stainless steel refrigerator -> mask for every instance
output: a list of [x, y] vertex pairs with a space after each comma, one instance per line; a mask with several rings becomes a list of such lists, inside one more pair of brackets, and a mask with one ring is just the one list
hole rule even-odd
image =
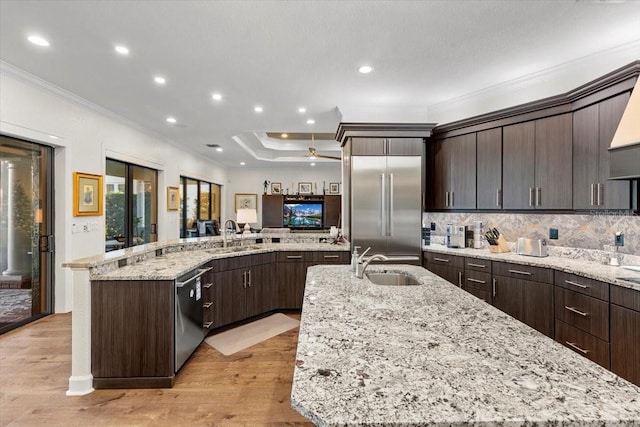
[[421, 241], [422, 191], [421, 156], [352, 156], [351, 225], [351, 238], [352, 246], [361, 246], [361, 253], [368, 247], [372, 247], [367, 255], [379, 253], [389, 256], [416, 256], [416, 264], [420, 264], [421, 250]]

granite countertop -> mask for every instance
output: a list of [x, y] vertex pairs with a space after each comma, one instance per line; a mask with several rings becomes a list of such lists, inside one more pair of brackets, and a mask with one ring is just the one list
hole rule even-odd
[[423, 283], [419, 286], [381, 286], [353, 277], [348, 266], [315, 266], [308, 269], [291, 398], [293, 408], [319, 426], [369, 425], [438, 426], [461, 425], [488, 426], [534, 425], [627, 426], [640, 424], [640, 389], [426, 270], [416, 266], [372, 265], [369, 270], [402, 270], [414, 275]]
[[172, 280], [212, 260], [239, 256], [273, 252], [278, 251], [349, 251], [349, 244], [341, 244], [301, 242], [297, 243], [272, 243], [248, 244], [243, 246], [219, 247], [171, 252], [166, 253], [145, 259], [132, 265], [128, 265], [107, 271], [96, 270], [91, 276], [91, 280]]
[[[536, 257], [519, 255], [515, 252], [497, 253], [491, 253], [488, 249], [456, 248], [448, 248], [443, 245], [423, 246], [423, 251], [463, 256], [468, 257], [527, 265], [551, 268], [593, 279], [640, 291], [640, 272], [632, 271], [619, 266], [612, 266], [585, 259], [572, 258], [570, 254], [558, 256]], [[638, 284], [618, 277], [633, 278], [639, 281]]]

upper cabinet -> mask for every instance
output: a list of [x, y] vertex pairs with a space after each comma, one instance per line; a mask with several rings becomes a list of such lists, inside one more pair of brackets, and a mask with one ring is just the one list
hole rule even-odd
[[427, 183], [428, 187], [432, 189], [432, 206], [436, 209], [476, 209], [476, 133], [471, 133], [465, 135], [457, 136], [434, 142], [432, 147], [433, 169], [432, 173], [433, 183]]
[[572, 115], [568, 113], [503, 127], [503, 134], [503, 208], [508, 209], [532, 209], [563, 210], [572, 208]]
[[356, 156], [401, 156], [405, 155], [416, 156], [421, 156], [423, 153], [423, 140], [420, 138], [370, 138], [358, 137], [351, 139], [351, 155]]
[[478, 132], [476, 137], [477, 153], [477, 209], [493, 210], [502, 208], [502, 128], [496, 128]]
[[609, 154], [608, 150], [630, 96], [627, 92], [575, 111], [573, 117], [573, 209], [630, 209], [630, 181], [609, 181]]

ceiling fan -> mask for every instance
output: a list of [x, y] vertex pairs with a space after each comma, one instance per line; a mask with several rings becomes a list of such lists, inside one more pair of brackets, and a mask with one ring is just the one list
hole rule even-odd
[[341, 157], [331, 156], [326, 155], [318, 154], [315, 148], [315, 142], [314, 135], [313, 132], [311, 136], [312, 142], [312, 146], [308, 147], [309, 151], [308, 156], [311, 159], [315, 159], [320, 158], [334, 160], [342, 160]]

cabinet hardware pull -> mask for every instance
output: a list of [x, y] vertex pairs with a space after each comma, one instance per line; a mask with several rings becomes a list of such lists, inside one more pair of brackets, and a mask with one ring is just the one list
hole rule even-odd
[[473, 267], [482, 268], [486, 268], [486, 265], [482, 265], [473, 263], [468, 263], [468, 266]]
[[208, 302], [203, 304], [203, 308], [210, 308], [213, 304], [212, 302]]
[[250, 270], [246, 273], [248, 273], [248, 287], [251, 287], [252, 286], [251, 281], [251, 270]]
[[496, 206], [499, 207], [501, 206], [500, 200], [500, 196], [501, 190], [498, 188], [496, 191]]
[[243, 273], [243, 288], [246, 288], [247, 287], [246, 272], [245, 270]]
[[449, 193], [448, 190], [445, 194], [445, 207], [449, 207]]
[[496, 280], [494, 277], [492, 280], [492, 296], [495, 297], [496, 295]]
[[511, 273], [525, 275], [531, 276], [533, 274], [530, 272], [521, 271], [517, 270], [513, 270], [509, 269], [508, 271]]
[[337, 255], [324, 255], [324, 259], [336, 259], [340, 257]]
[[459, 271], [458, 273], [458, 277], [459, 287], [462, 287], [462, 272]]
[[590, 206], [594, 206], [596, 204], [595, 201], [595, 184], [593, 183], [591, 184], [590, 185]]
[[454, 207], [455, 206], [454, 197], [454, 193], [452, 190], [450, 193], [450, 207]]
[[302, 259], [302, 256], [289, 256], [288, 254], [287, 259]]
[[565, 283], [575, 286], [580, 288], [585, 289], [589, 288], [589, 286], [580, 284], [579, 283], [568, 280], [565, 280]]
[[484, 284], [487, 282], [485, 281], [471, 278], [467, 278], [468, 281], [476, 283], [480, 283]]
[[541, 206], [541, 187], [537, 187], [536, 190], [536, 206]]
[[439, 257], [434, 257], [434, 260], [437, 261], [441, 262], [445, 262], [447, 263], [451, 261], [449, 259], [437, 258]]
[[203, 286], [204, 289], [208, 289], [212, 287], [213, 285], [213, 283], [208, 283], [204, 285]]
[[203, 328], [208, 328], [212, 326], [213, 322], [208, 322], [203, 325], [205, 327]]
[[187, 284], [195, 280], [200, 277], [207, 272], [213, 268], [211, 267], [207, 267], [209, 268], [198, 269], [198, 273], [184, 282], [176, 282], [176, 286], [179, 288], [183, 287]]
[[533, 187], [530, 187], [529, 190], [529, 206], [533, 206]]
[[597, 193], [597, 204], [601, 206], [602, 205], [604, 205], [604, 184], [598, 183], [597, 185], [596, 183]]
[[565, 306], [565, 310], [566, 309], [572, 312], [580, 315], [584, 317], [588, 316], [588, 313], [584, 312], [581, 311], [569, 306]]
[[584, 354], [588, 354], [589, 352], [590, 351], [581, 348], [574, 343], [567, 341], [565, 341], [566, 344]]

